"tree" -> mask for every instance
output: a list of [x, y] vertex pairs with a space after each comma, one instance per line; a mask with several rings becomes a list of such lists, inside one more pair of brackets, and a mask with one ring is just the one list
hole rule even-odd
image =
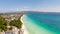
[[16, 26], [17, 28], [21, 28], [22, 26], [22, 21], [21, 23], [20, 18], [19, 16], [18, 20], [12, 20], [10, 23], [11, 26]]
[[7, 21], [5, 19], [5, 17], [4, 19], [1, 15], [0, 18], [0, 28], [1, 32], [2, 30], [6, 31], [7, 29]]

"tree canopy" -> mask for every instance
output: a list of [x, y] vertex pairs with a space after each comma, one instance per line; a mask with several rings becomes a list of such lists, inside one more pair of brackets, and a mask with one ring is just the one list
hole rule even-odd
[[7, 21], [5, 20], [6, 19], [1, 16], [0, 17], [0, 31], [4, 30], [5, 32], [7, 29]]
[[21, 28], [22, 26], [22, 21], [21, 23], [20, 18], [17, 19], [19, 20], [11, 20], [10, 25], [12, 26], [16, 26], [17, 28]]
[[[22, 22], [20, 20], [21, 17], [19, 17], [17, 21], [16, 19], [10, 21], [9, 24], [11, 28], [10, 27], [10, 31], [13, 27], [11, 26], [14, 26], [20, 29], [22, 26]], [[0, 31], [6, 31], [7, 29], [7, 27], [8, 21], [4, 19], [6, 18], [3, 18], [1, 15], [0, 18]]]

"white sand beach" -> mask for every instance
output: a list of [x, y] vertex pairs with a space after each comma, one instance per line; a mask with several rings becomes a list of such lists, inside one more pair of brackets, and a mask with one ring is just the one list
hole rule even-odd
[[23, 34], [28, 34], [28, 33], [24, 25], [22, 17], [20, 18], [22, 19], [20, 19], [23, 24], [22, 26]]

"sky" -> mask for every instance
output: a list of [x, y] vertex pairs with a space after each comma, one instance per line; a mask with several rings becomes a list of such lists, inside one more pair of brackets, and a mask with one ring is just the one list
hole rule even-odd
[[60, 0], [0, 0], [0, 12], [6, 12], [19, 11], [36, 11], [49, 12], [60, 12]]

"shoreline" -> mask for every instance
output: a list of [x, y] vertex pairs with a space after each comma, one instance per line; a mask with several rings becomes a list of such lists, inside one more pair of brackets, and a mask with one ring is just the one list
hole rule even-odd
[[28, 33], [25, 26], [24, 25], [23, 20], [22, 20], [24, 15], [22, 15], [20, 21], [21, 19], [21, 21], [23, 24], [21, 29], [23, 30], [23, 34], [28, 34]]

